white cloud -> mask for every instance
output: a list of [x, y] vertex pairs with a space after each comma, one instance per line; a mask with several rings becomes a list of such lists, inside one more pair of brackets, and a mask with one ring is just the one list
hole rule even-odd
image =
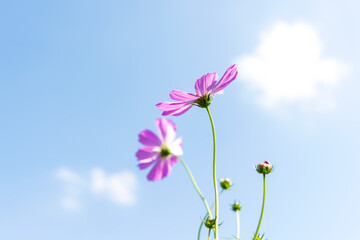
[[81, 201], [81, 196], [86, 183], [84, 178], [77, 173], [70, 169], [66, 167], [60, 167], [55, 173], [55, 175], [58, 180], [62, 182], [62, 196], [60, 200], [60, 203], [63, 208], [70, 210], [80, 210], [82, 207]]
[[121, 173], [118, 173], [106, 176], [106, 173], [100, 168], [94, 168], [91, 173], [92, 185], [92, 189], [94, 193], [98, 193], [104, 195], [114, 202], [119, 204], [128, 205], [132, 205], [136, 202], [136, 198], [135, 191], [137, 188], [137, 181], [135, 175], [131, 172], [126, 171]]
[[316, 30], [310, 25], [302, 22], [291, 24], [284, 22], [277, 22], [271, 28], [260, 35], [260, 42], [253, 54], [241, 57], [237, 61], [239, 68], [239, 78], [258, 94], [258, 102], [263, 106], [269, 109], [297, 104], [303, 106], [307, 105], [327, 110], [334, 108], [336, 104], [330, 93], [333, 88], [338, 85], [340, 80], [347, 73], [347, 67], [337, 59], [322, 56], [323, 45]]
[[131, 171], [125, 171], [111, 174], [107, 174], [102, 168], [93, 168], [87, 173], [81, 174], [67, 167], [61, 167], [55, 171], [55, 177], [62, 183], [62, 193], [60, 199], [61, 206], [68, 210], [75, 211], [81, 210], [83, 207], [84, 198], [91, 195], [88, 194], [93, 192], [93, 195], [102, 195], [109, 200], [119, 205], [133, 205], [136, 201], [136, 192], [138, 185], [136, 177]]
[[58, 179], [64, 182], [72, 184], [75, 183], [82, 182], [80, 175], [79, 175], [70, 169], [66, 167], [60, 167], [56, 172], [56, 174], [55, 174]]

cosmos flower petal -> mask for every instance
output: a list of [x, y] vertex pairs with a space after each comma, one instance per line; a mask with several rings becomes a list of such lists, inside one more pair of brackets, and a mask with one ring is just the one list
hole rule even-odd
[[174, 155], [179, 156], [183, 155], [182, 144], [182, 139], [183, 138], [179, 137], [168, 146], [170, 150]]
[[175, 123], [170, 120], [164, 118], [160, 118], [155, 120], [156, 125], [161, 139], [163, 143], [170, 143], [174, 141], [175, 140], [176, 132], [176, 127]]
[[172, 90], [169, 95], [173, 100], [182, 101], [193, 101], [197, 99], [199, 97], [195, 95], [191, 93], [190, 93], [180, 90]]
[[171, 156], [169, 160], [171, 164], [172, 165], [173, 165], [179, 161], [179, 159], [175, 156]]
[[147, 163], [154, 162], [154, 160], [155, 160], [157, 156], [153, 157], [139, 160], [138, 159], [139, 163]]
[[156, 134], [149, 130], [145, 129], [140, 133], [138, 137], [139, 137], [139, 142], [147, 146], [159, 146], [161, 143], [160, 139], [156, 136]]
[[178, 116], [186, 112], [187, 111], [192, 107], [193, 103], [192, 101], [188, 101], [186, 102], [182, 102], [178, 103], [174, 102], [164, 102], [157, 104], [158, 108], [163, 111], [163, 114], [161, 115], [165, 116], [169, 115]]
[[175, 116], [179, 116], [187, 112], [192, 106], [193, 105], [188, 105], [190, 106], [183, 107], [183, 108], [178, 110], [178, 111], [173, 113], [172, 115]]
[[235, 80], [236, 77], [238, 72], [237, 69], [237, 65], [235, 64], [231, 66], [227, 69], [227, 70], [222, 77], [213, 88], [211, 91], [213, 94], [217, 94], [218, 92], [222, 90], [234, 80]]
[[164, 111], [170, 111], [177, 110], [185, 106], [193, 104], [192, 103], [191, 101], [179, 102], [170, 102], [167, 101], [156, 104], [159, 110]]
[[150, 160], [152, 161], [142, 163], [142, 162], [138, 164], [138, 167], [142, 170], [149, 167], [150, 166], [155, 162], [155, 159]]
[[163, 170], [165, 162], [160, 159], [158, 159], [153, 167], [147, 176], [147, 178], [149, 181], [153, 181], [160, 180], [163, 178]]
[[164, 162], [162, 172], [162, 178], [166, 177], [171, 173], [172, 165], [170, 161], [171, 160], [167, 160], [165, 161]]
[[213, 84], [215, 82], [218, 80], [218, 76], [217, 73], [210, 73], [206, 74], [205, 80], [203, 84], [204, 84], [203, 88], [204, 88], [205, 93], [209, 93], [210, 92], [208, 91], [212, 89], [209, 89]]
[[179, 116], [183, 114], [189, 110], [192, 106], [193, 105], [188, 105], [186, 106], [185, 106], [181, 108], [175, 110], [169, 111], [164, 111], [162, 115], [164, 116], [171, 115], [175, 116]]
[[215, 73], [209, 73], [205, 75], [204, 75], [199, 79], [196, 81], [195, 85], [195, 89], [198, 96], [203, 96], [203, 95], [208, 93], [209, 92], [208, 90], [211, 85], [212, 87], [213, 82], [217, 80], [218, 79], [218, 75]]
[[202, 96], [201, 86], [200, 88], [201, 84], [202, 86], [203, 77], [199, 78], [201, 79], [197, 79], [197, 81], [195, 83], [195, 89], [196, 93], [198, 96]]
[[143, 147], [145, 148], [141, 148], [137, 151], [136, 156], [139, 161], [145, 159], [152, 158], [159, 153], [153, 149], [155, 148], [153, 147]]

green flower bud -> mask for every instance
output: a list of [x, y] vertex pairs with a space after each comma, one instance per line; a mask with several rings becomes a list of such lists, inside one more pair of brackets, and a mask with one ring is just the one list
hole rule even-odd
[[265, 162], [258, 164], [255, 168], [258, 173], [263, 174], [268, 174], [273, 170], [272, 166], [269, 162], [265, 161]]
[[230, 179], [228, 178], [224, 178], [226, 179], [220, 179], [220, 185], [223, 190], [228, 190], [232, 185], [232, 183]]
[[235, 202], [232, 206], [232, 210], [235, 212], [242, 210], [241, 209], [241, 205], [237, 202]]
[[215, 229], [215, 223], [216, 223], [215, 219], [210, 218], [208, 217], [204, 223], [205, 226], [210, 229]]

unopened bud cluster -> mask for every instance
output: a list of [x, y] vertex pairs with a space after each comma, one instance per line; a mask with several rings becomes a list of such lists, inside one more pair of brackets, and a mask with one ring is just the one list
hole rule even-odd
[[232, 182], [231, 182], [230, 178], [223, 178], [225, 179], [220, 179], [220, 185], [223, 190], [227, 190], [232, 186]]
[[264, 162], [259, 164], [255, 167], [255, 168], [258, 173], [263, 174], [269, 174], [272, 170], [273, 169], [271, 164], [267, 161]]

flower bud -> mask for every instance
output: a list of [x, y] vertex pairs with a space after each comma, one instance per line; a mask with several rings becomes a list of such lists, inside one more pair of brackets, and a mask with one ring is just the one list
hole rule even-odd
[[263, 174], [269, 174], [272, 170], [273, 169], [271, 164], [267, 161], [264, 162], [259, 164], [255, 167], [255, 168], [258, 173]]
[[242, 210], [241, 209], [241, 205], [237, 202], [235, 202], [232, 206], [232, 210], [235, 212]]
[[216, 223], [215, 219], [213, 219], [208, 217], [204, 223], [205, 226], [210, 229], [215, 229], [215, 225]]
[[230, 179], [228, 178], [224, 178], [226, 179], [221, 179], [220, 181], [220, 185], [223, 190], [228, 190], [232, 185], [232, 183]]

